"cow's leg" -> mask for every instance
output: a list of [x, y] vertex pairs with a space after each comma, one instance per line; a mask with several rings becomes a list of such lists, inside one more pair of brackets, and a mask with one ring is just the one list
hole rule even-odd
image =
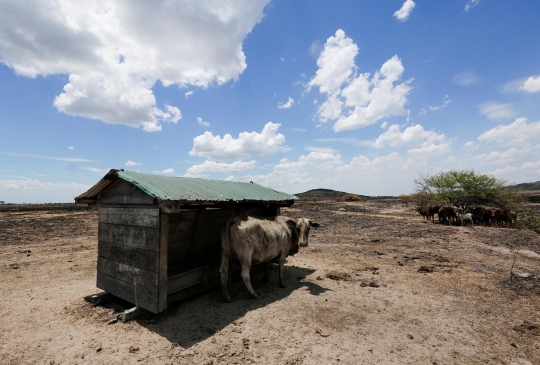
[[269, 261], [266, 265], [265, 271], [264, 275], [263, 280], [265, 283], [269, 282], [270, 270], [272, 265], [272, 261]]
[[[251, 260], [249, 259], [242, 258], [241, 261], [241, 276], [244, 283], [249, 293], [251, 298], [255, 299], [259, 298], [259, 297], [252, 288], [250, 280], [250, 276]], [[251, 252], [249, 256], [251, 259]]]
[[220, 270], [222, 287], [222, 291], [224, 299], [227, 302], [231, 302], [231, 299], [228, 290], [229, 285], [230, 287], [230, 275], [229, 268], [230, 264], [228, 255], [223, 254], [222, 257], [221, 265]]
[[285, 282], [284, 271], [284, 265], [286, 257], [284, 256], [283, 256], [279, 258], [279, 284], [281, 288], [285, 288], [287, 287]]

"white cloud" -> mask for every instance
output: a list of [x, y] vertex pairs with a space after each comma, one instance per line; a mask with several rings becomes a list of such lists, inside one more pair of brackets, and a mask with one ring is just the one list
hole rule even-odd
[[477, 160], [483, 163], [488, 164], [509, 164], [515, 161], [523, 151], [516, 148], [510, 148], [509, 150], [502, 152], [495, 151], [488, 153], [481, 154], [474, 157]]
[[380, 127], [383, 129], [386, 129], [388, 126], [388, 122], [386, 121], [382, 123]]
[[68, 147], [66, 148], [70, 150], [75, 150], [75, 147], [74, 146], [70, 146]]
[[514, 117], [517, 115], [513, 109], [513, 104], [500, 104], [493, 102], [488, 102], [480, 104], [479, 109], [480, 114], [485, 115], [489, 119], [509, 119]]
[[281, 124], [268, 122], [264, 127], [261, 133], [253, 132], [242, 132], [237, 139], [233, 138], [230, 134], [226, 134], [222, 139], [219, 135], [215, 136], [210, 132], [207, 132], [194, 138], [193, 143], [193, 147], [189, 154], [193, 156], [200, 156], [215, 160], [244, 159], [248, 158], [273, 155], [279, 152], [286, 152], [291, 149], [285, 145], [285, 136], [277, 132]]
[[527, 118], [517, 118], [514, 122], [508, 125], [500, 125], [492, 129], [481, 134], [478, 138], [479, 140], [489, 142], [494, 142], [502, 144], [506, 144], [516, 146], [521, 146], [527, 144], [533, 144], [540, 143], [540, 121], [527, 124]]
[[263, 9], [270, 0], [241, 0], [233, 2], [218, 2], [210, 0], [193, 1], [189, 3], [160, 0], [152, 2], [110, 1], [91, 0], [84, 2], [28, 0], [4, 3], [0, 17], [0, 31], [2, 38], [0, 45], [0, 57], [3, 63], [20, 75], [33, 78], [39, 75], [69, 74], [69, 81], [54, 101], [54, 105], [63, 113], [101, 120], [107, 123], [141, 127], [147, 131], [160, 131], [162, 122], [176, 123], [181, 117], [179, 109], [171, 105], [158, 107], [152, 88], [158, 79], [166, 86], [175, 84], [181, 87], [195, 86], [204, 88], [237, 79], [247, 66], [242, 47], [243, 39], [263, 17]]
[[87, 167], [83, 167], [81, 168], [89, 171], [93, 173], [100, 174], [105, 174], [109, 172], [111, 170], [106, 168]]
[[274, 167], [272, 172], [266, 175], [248, 175], [243, 177], [247, 181], [252, 180], [259, 184], [289, 191], [294, 193], [298, 189], [304, 188], [308, 185], [319, 184], [324, 187], [324, 181], [334, 178], [330, 172], [337, 166], [342, 165], [341, 156], [328, 153], [312, 152], [307, 155], [301, 155], [298, 161], [291, 161], [286, 158], [282, 159], [279, 164]]
[[31, 154], [14, 153], [8, 152], [0, 152], [3, 154], [15, 157], [28, 157], [46, 159], [62, 161], [69, 162], [96, 162], [93, 160], [86, 159], [80, 158], [72, 158], [56, 157], [52, 157], [43, 155]]
[[366, 145], [377, 148], [381, 148], [386, 146], [397, 147], [409, 147], [418, 146], [418, 148], [409, 150], [409, 153], [422, 153], [427, 152], [432, 153], [447, 152], [450, 146], [450, 142], [446, 140], [445, 134], [439, 134], [433, 131], [426, 131], [420, 124], [406, 128], [402, 133], [399, 125], [391, 125], [386, 132], [382, 134], [374, 141], [362, 142]]
[[222, 180], [227, 181], [236, 181], [236, 177], [233, 175], [231, 175], [229, 176]]
[[159, 171], [154, 171], [154, 173], [161, 175], [167, 175], [174, 174], [175, 172], [174, 168], [169, 168]]
[[413, 0], [406, 0], [403, 4], [401, 8], [394, 13], [393, 16], [397, 19], [403, 22], [407, 20], [412, 11], [416, 4], [415, 4]]
[[90, 188], [91, 185], [72, 183], [46, 182], [38, 180], [26, 179], [13, 179], [9, 180], [0, 180], [0, 196], [6, 197], [6, 202], [11, 203], [46, 203], [69, 202], [73, 202], [74, 198]]
[[479, 146], [473, 141], [469, 141], [464, 144], [463, 149], [468, 152], [474, 151], [474, 150], [478, 149]]
[[191, 167], [187, 169], [187, 174], [190, 176], [195, 176], [206, 177], [212, 173], [222, 173], [241, 172], [245, 171], [250, 170], [256, 167], [256, 162], [255, 160], [243, 162], [244, 161], [236, 161], [232, 163], [218, 162], [209, 160], [205, 160], [202, 164], [198, 164]]
[[281, 109], [287, 109], [291, 108], [294, 103], [294, 99], [293, 98], [289, 96], [288, 99], [289, 100], [285, 103], [278, 102], [278, 108]]
[[520, 90], [526, 91], [530, 93], [539, 92], [540, 92], [540, 76], [536, 77], [531, 76], [526, 80], [520, 88]]
[[313, 147], [309, 146], [304, 148], [305, 149], [312, 152], [327, 153], [336, 154], [339, 152], [336, 150], [331, 148], [325, 147]]
[[320, 93], [332, 93], [340, 88], [342, 84], [346, 81], [353, 72], [355, 67], [354, 60], [358, 52], [358, 48], [351, 38], [346, 37], [345, 32], [340, 29], [336, 31], [335, 36], [330, 37], [325, 44], [323, 50], [320, 54], [317, 60], [317, 64], [319, 68], [313, 78], [309, 83], [309, 87], [319, 87]]
[[464, 87], [476, 84], [478, 84], [481, 80], [480, 76], [478, 75], [473, 71], [467, 71], [457, 74], [453, 77], [453, 82], [456, 84]]
[[198, 124], [204, 126], [208, 126], [206, 127], [210, 126], [210, 123], [205, 121], [202, 121], [204, 120], [200, 117], [197, 117], [197, 122]]
[[433, 111], [436, 111], [446, 107], [450, 104], [452, 100], [450, 99], [448, 95], [446, 95], [443, 101], [443, 104], [442, 104], [438, 106], [429, 106], [429, 109]]
[[194, 92], [191, 90], [185, 93], [185, 98], [189, 98], [192, 94], [193, 95]]
[[128, 160], [125, 164], [125, 166], [131, 166], [129, 167], [137, 166], [141, 165], [141, 163], [133, 162], [135, 161]]
[[324, 123], [330, 120], [336, 120], [333, 129], [337, 132], [361, 128], [375, 123], [380, 119], [391, 116], [403, 116], [408, 115], [408, 111], [404, 108], [406, 97], [411, 89], [409, 80], [397, 85], [393, 84], [403, 76], [404, 68], [400, 60], [396, 55], [385, 62], [380, 69], [371, 78], [369, 73], [353, 76], [357, 68], [353, 60], [358, 52], [358, 47], [349, 39], [341, 29], [336, 32], [335, 36], [329, 38], [317, 62], [319, 68], [316, 74], [310, 82], [309, 87], [318, 86], [320, 93], [326, 94], [327, 99], [319, 108], [317, 112], [320, 121]]
[[419, 115], [425, 115], [427, 113], [426, 109], [422, 108], [419, 113]]
[[468, 11], [473, 8], [479, 4], [480, 0], [471, 0], [466, 4], [465, 9], [465, 11]]

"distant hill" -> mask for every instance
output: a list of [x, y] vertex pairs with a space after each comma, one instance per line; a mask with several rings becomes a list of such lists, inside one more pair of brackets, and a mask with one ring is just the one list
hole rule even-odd
[[[307, 200], [315, 198], [319, 200], [337, 200], [347, 194], [353, 194], [348, 192], [337, 191], [330, 189], [318, 188], [320, 189], [312, 189], [302, 193], [294, 194], [303, 200]], [[373, 199], [392, 199], [397, 197], [391, 196], [380, 196], [374, 197], [357, 194], [354, 194], [364, 199], [370, 200]]]
[[523, 190], [540, 190], [540, 181], [536, 181], [538, 182], [524, 183], [518, 184], [511, 186], [514, 187], [518, 187], [522, 189]]

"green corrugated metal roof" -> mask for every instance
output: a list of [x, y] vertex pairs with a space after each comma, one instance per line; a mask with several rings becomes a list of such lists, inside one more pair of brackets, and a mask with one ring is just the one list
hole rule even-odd
[[[198, 178], [176, 177], [144, 174], [133, 171], [115, 170], [111, 170], [103, 179], [108, 180], [115, 176], [133, 184], [151, 196], [162, 201], [239, 201], [286, 201], [299, 199], [295, 196], [253, 183], [235, 182], [217, 180], [211, 180]], [[106, 186], [97, 189], [92, 188], [87, 192], [75, 199], [96, 197], [108, 184], [101, 184]], [[101, 183], [97, 183], [96, 187]]]

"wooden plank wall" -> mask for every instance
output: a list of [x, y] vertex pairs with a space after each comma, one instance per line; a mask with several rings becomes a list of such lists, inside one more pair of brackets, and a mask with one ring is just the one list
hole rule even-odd
[[[214, 209], [208, 210], [200, 209], [202, 210], [186, 211], [169, 215], [168, 273], [169, 277], [204, 266], [213, 266], [221, 261], [221, 231], [227, 221], [235, 212], [234, 210], [220, 209]], [[276, 205], [272, 205], [268, 208], [262, 207], [251, 206], [241, 209], [242, 213], [251, 216], [264, 217], [273, 216], [280, 208]]]
[[97, 287], [154, 313], [158, 313], [166, 308], [166, 299], [160, 298], [159, 294], [160, 282], [160, 211], [156, 208], [115, 208], [101, 206], [99, 215]]

